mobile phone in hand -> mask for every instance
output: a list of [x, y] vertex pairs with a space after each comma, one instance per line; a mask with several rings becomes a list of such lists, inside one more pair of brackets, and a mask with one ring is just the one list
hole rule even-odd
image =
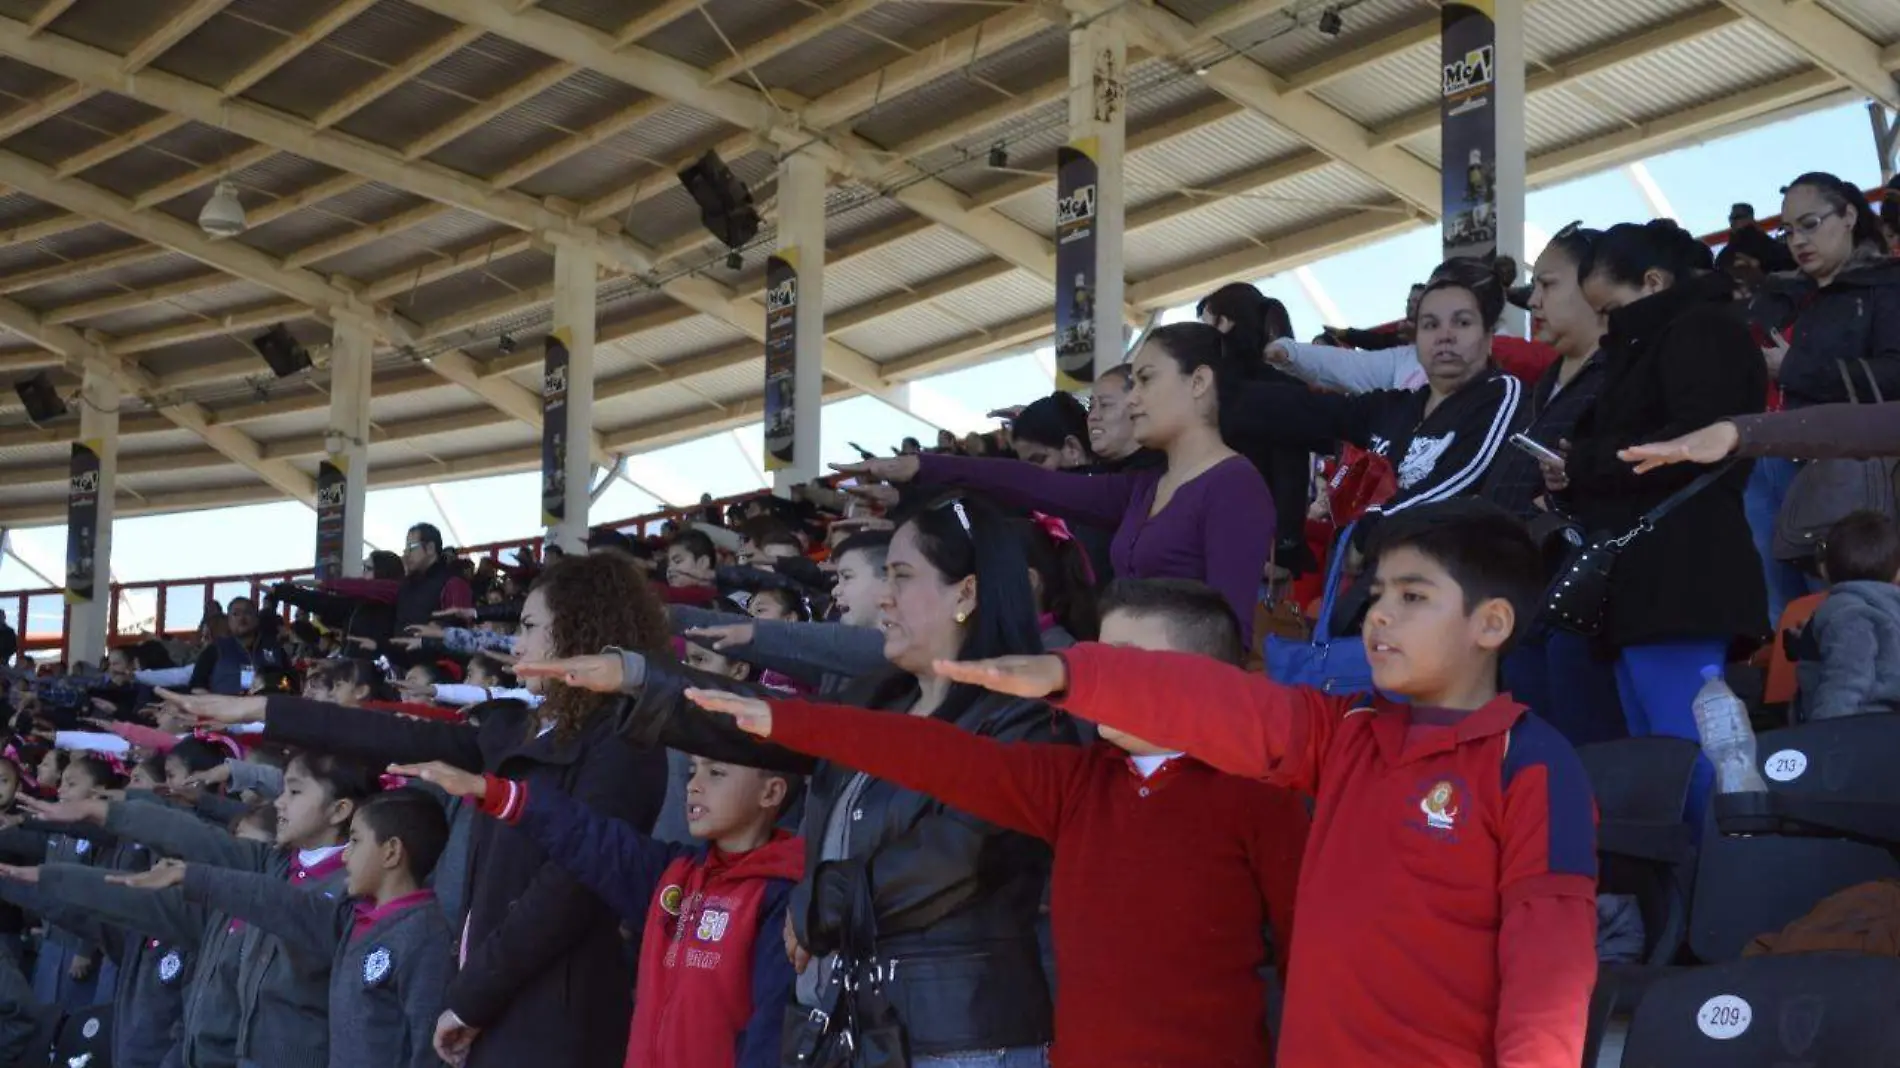
[[1564, 456], [1520, 432], [1515, 434], [1509, 439], [1511, 444], [1543, 463], [1562, 467], [1566, 462]]

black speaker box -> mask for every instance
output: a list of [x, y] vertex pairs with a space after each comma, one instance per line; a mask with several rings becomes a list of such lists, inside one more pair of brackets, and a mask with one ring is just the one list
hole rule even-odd
[[710, 150], [699, 160], [680, 171], [678, 177], [700, 208], [702, 224], [729, 249], [742, 247], [756, 236], [760, 228], [760, 219], [749, 190], [716, 153]]
[[289, 377], [311, 366], [311, 358], [305, 349], [288, 330], [284, 324], [278, 323], [251, 342], [278, 378]]
[[52, 384], [47, 373], [43, 371], [32, 376], [15, 382], [14, 388], [27, 413], [29, 419], [35, 423], [46, 423], [67, 413], [68, 408]]

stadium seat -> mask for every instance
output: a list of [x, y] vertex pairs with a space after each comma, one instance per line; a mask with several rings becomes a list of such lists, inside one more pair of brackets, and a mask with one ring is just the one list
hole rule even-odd
[[1687, 913], [1692, 837], [1682, 815], [1699, 748], [1693, 741], [1666, 737], [1637, 737], [1585, 746], [1578, 750], [1595, 795], [1599, 817], [1600, 893], [1635, 895], [1642, 910], [1646, 934], [1645, 963], [1668, 964], [1681, 946]]
[[1690, 1068], [1718, 1064], [1721, 1068], [1856, 1067], [1893, 1064], [1900, 1042], [1900, 958], [1854, 955], [1814, 954], [1757, 958], [1677, 972], [1653, 984], [1638, 1007], [1624, 1048], [1622, 1068]]
[[1871, 714], [1810, 722], [1758, 735], [1757, 752], [1763, 777], [1771, 791], [1900, 804], [1900, 778], [1892, 773], [1900, 761], [1900, 714]]
[[1900, 877], [1900, 865], [1887, 849], [1840, 839], [1770, 835], [1743, 837], [1721, 835], [1711, 827], [1701, 847], [1689, 917], [1689, 950], [1696, 959], [1708, 963], [1733, 962], [1756, 935], [1777, 931], [1803, 915], [1829, 894], [1865, 881]]
[[1645, 952], [1638, 964], [1602, 964], [1589, 1009], [1584, 1064], [1594, 1065], [1611, 1017], [1631, 1012], [1649, 981], [1674, 960], [1684, 943], [1692, 874], [1693, 838], [1682, 816], [1699, 746], [1683, 738], [1637, 737], [1579, 747], [1578, 753], [1590, 781], [1598, 809], [1599, 893], [1634, 895], [1644, 920]]

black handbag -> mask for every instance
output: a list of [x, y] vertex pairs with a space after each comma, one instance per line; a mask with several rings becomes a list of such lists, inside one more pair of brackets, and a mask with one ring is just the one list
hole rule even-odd
[[1620, 536], [1591, 541], [1576, 550], [1559, 570], [1545, 593], [1541, 616], [1546, 625], [1593, 638], [1601, 632], [1609, 597], [1612, 572], [1621, 551], [1644, 534], [1650, 532], [1671, 512], [1721, 478], [1736, 461], [1731, 460], [1706, 471], [1640, 517], [1636, 525]]
[[868, 866], [853, 884], [837, 960], [818, 996], [818, 1004], [787, 1027], [788, 1063], [799, 1068], [910, 1068], [908, 1037], [887, 989], [899, 962], [878, 957], [875, 913]]

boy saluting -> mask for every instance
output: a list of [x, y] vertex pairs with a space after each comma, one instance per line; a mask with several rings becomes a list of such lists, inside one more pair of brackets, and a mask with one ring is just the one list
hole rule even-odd
[[944, 677], [1023, 697], [1048, 697], [1078, 716], [1188, 753], [1218, 768], [1315, 795], [1318, 801], [1302, 869], [1279, 1061], [1282, 1068], [1573, 1068], [1578, 1064], [1596, 966], [1594, 805], [1580, 762], [1560, 734], [1498, 690], [1498, 661], [1529, 617], [1543, 584], [1536, 549], [1517, 521], [1481, 501], [1454, 501], [1386, 519], [1372, 547], [1377, 576], [1363, 634], [1378, 689], [1411, 702], [1329, 696], [1181, 654], [1084, 644], [1060, 654], [937, 665]]

